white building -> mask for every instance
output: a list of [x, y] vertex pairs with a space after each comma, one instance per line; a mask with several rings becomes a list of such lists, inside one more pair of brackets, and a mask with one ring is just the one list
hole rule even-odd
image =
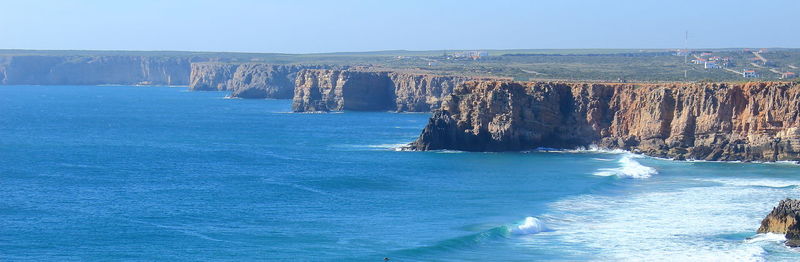
[[758, 76], [758, 74], [753, 70], [746, 69], [742, 72], [742, 76], [746, 78], [757, 78]]

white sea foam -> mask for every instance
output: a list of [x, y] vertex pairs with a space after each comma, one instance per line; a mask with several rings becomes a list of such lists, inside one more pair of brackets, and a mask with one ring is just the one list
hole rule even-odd
[[651, 167], [645, 166], [641, 164], [633, 158], [639, 158], [639, 156], [631, 154], [627, 154], [618, 160], [619, 167], [615, 168], [602, 168], [592, 174], [599, 176], [616, 176], [622, 178], [634, 178], [639, 179], [648, 178], [658, 173], [656, 169]]
[[567, 245], [584, 246], [591, 250], [597, 250], [597, 260], [617, 261], [764, 261], [771, 258], [773, 252], [792, 252], [783, 248], [779, 236], [759, 235], [750, 239], [736, 239], [735, 235], [754, 233], [764, 215], [770, 211], [775, 203], [793, 193], [793, 189], [744, 187], [723, 184], [718, 186], [708, 186], [666, 189], [662, 191], [635, 192], [623, 195], [606, 196], [593, 194], [566, 198], [551, 204], [545, 217], [557, 217], [557, 220], [548, 220], [548, 226], [559, 240]]
[[598, 147], [597, 145], [591, 145], [587, 147], [579, 147], [575, 149], [569, 150], [565, 150], [565, 152], [578, 153], [597, 153], [618, 154], [630, 154], [630, 152], [620, 149], [610, 149]]
[[434, 151], [437, 153], [450, 154], [465, 153], [464, 151], [456, 150], [440, 150], [438, 151]]
[[523, 222], [511, 228], [510, 231], [512, 234], [521, 235], [525, 235], [534, 234], [548, 230], [543, 222], [537, 218], [533, 217], [526, 217]]
[[725, 185], [743, 187], [765, 187], [780, 188], [791, 187], [800, 185], [800, 181], [789, 180], [775, 179], [757, 179], [735, 178], [721, 178], [717, 179], [698, 179], [704, 181], [720, 183]]
[[758, 234], [745, 240], [745, 243], [749, 243], [764, 242], [764, 241], [769, 242], [783, 243], [786, 239], [785, 234], [771, 233], [767, 233], [763, 234]]
[[399, 144], [383, 144], [369, 145], [363, 146], [367, 148], [380, 149], [391, 150], [398, 151], [402, 151], [404, 147], [408, 147], [409, 143], [403, 143]]
[[374, 150], [378, 150], [382, 151], [383, 150], [402, 151], [406, 148], [408, 147], [409, 143], [404, 143], [400, 144], [382, 144], [360, 145], [354, 145], [350, 144], [346, 145], [338, 145], [337, 147], [353, 148], [357, 149]]

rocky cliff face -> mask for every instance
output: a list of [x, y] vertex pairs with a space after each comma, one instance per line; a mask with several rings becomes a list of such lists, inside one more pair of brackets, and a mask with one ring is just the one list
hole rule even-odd
[[423, 112], [439, 106], [442, 97], [450, 93], [455, 86], [466, 81], [467, 77], [449, 76], [441, 76], [424, 74], [361, 70], [304, 70], [297, 77], [296, 86], [293, 102], [293, 111], [298, 112], [356, 110], [391, 110], [409, 112]]
[[653, 156], [686, 159], [759, 161], [800, 160], [800, 85], [787, 83], [705, 84], [611, 84], [545, 82], [537, 83], [523, 83], [488, 81], [470, 82], [455, 89], [452, 95], [445, 99], [440, 110], [435, 113], [417, 141], [410, 147], [419, 150], [451, 149], [473, 151], [512, 151], [533, 149], [539, 147], [570, 148], [593, 145], [636, 151]]
[[390, 110], [393, 104], [393, 86], [386, 72], [373, 72], [346, 70], [303, 70], [296, 79], [296, 87], [292, 105], [293, 111], [298, 112], [355, 110], [367, 111]]
[[427, 112], [440, 107], [442, 99], [451, 93], [456, 86], [471, 79], [467, 77], [455, 76], [445, 76], [425, 74], [420, 74], [396, 72], [392, 72], [388, 74], [393, 86], [395, 101], [395, 110], [399, 112]]
[[228, 82], [232, 77], [238, 66], [238, 64], [224, 63], [204, 62], [206, 63], [192, 63], [191, 66], [189, 81], [190, 90], [201, 91], [224, 91], [228, 90]]
[[326, 68], [326, 66], [308, 65], [277, 65], [261, 63], [244, 63], [240, 64], [224, 63], [196, 63], [191, 65], [190, 90], [206, 90], [231, 91], [231, 97], [261, 99], [267, 98], [284, 99], [292, 98], [293, 94], [296, 75], [300, 70], [307, 69]]
[[757, 231], [759, 233], [774, 233], [785, 234], [787, 240], [785, 244], [792, 247], [796, 247], [800, 246], [800, 224], [797, 223], [800, 221], [800, 201], [791, 199], [786, 199], [779, 202], [779, 204], [768, 214], [766, 218], [762, 220], [761, 225]]
[[89, 85], [112, 84], [178, 85], [188, 85], [191, 62], [203, 60], [198, 58], [182, 57], [138, 56], [45, 56], [31, 55], [29, 56], [7, 56], [0, 58], [0, 84], [9, 85], [22, 85], [26, 84], [43, 85]]

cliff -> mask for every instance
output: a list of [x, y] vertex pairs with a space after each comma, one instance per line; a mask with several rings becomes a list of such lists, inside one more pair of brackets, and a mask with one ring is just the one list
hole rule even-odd
[[261, 99], [267, 98], [284, 99], [292, 98], [293, 94], [296, 74], [301, 70], [305, 69], [326, 68], [326, 66], [310, 65], [277, 65], [261, 63], [243, 63], [239, 64], [225, 63], [195, 63], [191, 65], [190, 90], [206, 90], [231, 91], [231, 97]]
[[7, 85], [86, 85], [119, 84], [170, 85], [188, 85], [191, 62], [203, 60], [198, 58], [185, 57], [109, 55], [105, 56], [62, 56], [24, 55], [22, 56], [6, 56], [0, 57], [0, 84]]
[[432, 117], [420, 136], [410, 147], [417, 150], [452, 149], [470, 151], [512, 151], [533, 149], [539, 147], [572, 148], [596, 145], [606, 148], [616, 148], [640, 152], [652, 156], [685, 159], [759, 161], [800, 160], [800, 85], [790, 83], [755, 83], [733, 84], [722, 83], [684, 84], [614, 84], [549, 82], [525, 83], [490, 81], [469, 82], [455, 89], [453, 95], [446, 97], [441, 107]]
[[778, 205], [762, 220], [761, 225], [757, 231], [759, 233], [774, 233], [785, 234], [787, 240], [786, 245], [793, 247], [800, 246], [800, 224], [796, 223], [800, 220], [800, 201], [791, 199], [780, 200]]
[[223, 91], [228, 90], [228, 82], [232, 77], [239, 64], [205, 62], [207, 63], [192, 63], [190, 71], [189, 84], [190, 90], [201, 91]]
[[409, 112], [424, 112], [438, 107], [441, 102], [441, 98], [449, 94], [456, 86], [469, 78], [456, 76], [443, 76], [427, 74], [383, 71], [359, 70], [304, 70], [298, 74], [293, 102], [293, 111], [298, 112], [355, 110], [389, 110]]

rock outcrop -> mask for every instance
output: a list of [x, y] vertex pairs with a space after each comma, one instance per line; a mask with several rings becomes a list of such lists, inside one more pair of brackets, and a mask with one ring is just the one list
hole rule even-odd
[[800, 222], [800, 200], [786, 199], [780, 201], [778, 205], [763, 219], [757, 233], [772, 233], [785, 234], [786, 238], [786, 245], [792, 247], [796, 247], [800, 246]]
[[191, 66], [190, 89], [200, 91], [206, 90], [223, 91], [231, 91], [230, 97], [258, 99], [270, 98], [279, 99], [289, 99], [293, 97], [296, 74], [303, 69], [327, 68], [327, 66], [309, 65], [278, 65], [262, 63], [230, 63], [211, 62], [207, 63], [195, 63]]
[[191, 63], [206, 60], [202, 58], [161, 56], [136, 56], [114, 55], [80, 56], [22, 55], [19, 56], [6, 56], [0, 57], [0, 84], [7, 85], [100, 85], [104, 84], [147, 85], [188, 85]]
[[420, 136], [410, 147], [417, 150], [450, 149], [472, 151], [513, 151], [533, 149], [539, 147], [572, 148], [596, 145], [606, 148], [616, 148], [640, 152], [652, 156], [685, 159], [757, 161], [800, 160], [800, 85], [795, 83], [771, 82], [734, 84], [730, 83], [616, 84], [545, 82], [525, 83], [495, 81], [473, 81], [458, 87], [443, 102], [440, 110], [436, 111]]
[[425, 112], [438, 107], [441, 102], [441, 98], [451, 93], [454, 87], [468, 79], [467, 77], [453, 76], [445, 76], [417, 73], [363, 70], [303, 70], [296, 79], [296, 87], [293, 102], [293, 112], [307, 112], [353, 110], [360, 110], [373, 111], [390, 110], [404, 112]]
[[228, 81], [232, 79], [234, 73], [238, 67], [239, 64], [211, 62], [205, 62], [203, 63], [192, 63], [190, 72], [189, 89], [195, 91], [224, 91], [228, 90]]

